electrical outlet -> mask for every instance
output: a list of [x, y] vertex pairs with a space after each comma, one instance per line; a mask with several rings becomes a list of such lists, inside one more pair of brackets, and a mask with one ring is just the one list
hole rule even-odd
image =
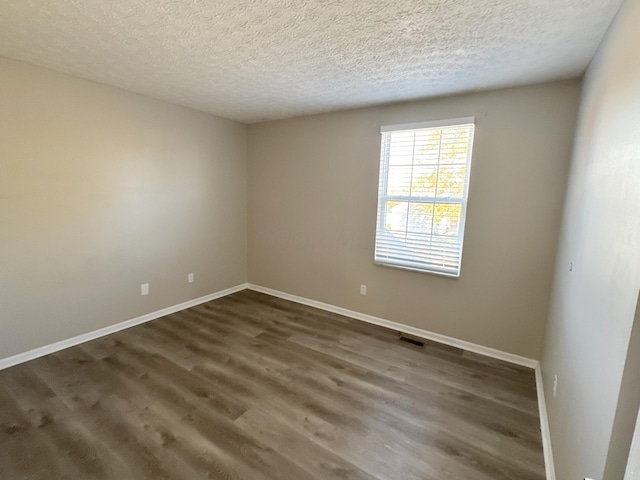
[[574, 267], [574, 265], [572, 261], [569, 264], [569, 272], [572, 272]]
[[557, 394], [558, 381], [558, 377], [556, 373], [554, 376], [553, 387], [553, 397], [555, 398]]
[[193, 283], [194, 281], [194, 275], [193, 273], [189, 273], [188, 276], [188, 283]]
[[149, 284], [147, 283], [143, 284], [141, 284], [141, 294], [142, 296], [150, 294], [149, 293]]
[[367, 293], [367, 285], [360, 285], [360, 294], [362, 295], [366, 295]]

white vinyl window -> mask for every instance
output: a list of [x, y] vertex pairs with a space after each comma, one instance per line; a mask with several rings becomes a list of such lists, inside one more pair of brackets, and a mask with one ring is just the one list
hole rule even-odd
[[460, 273], [474, 129], [474, 118], [464, 118], [439, 122], [399, 125], [381, 127], [381, 151], [375, 257], [376, 264], [454, 277], [459, 277]]

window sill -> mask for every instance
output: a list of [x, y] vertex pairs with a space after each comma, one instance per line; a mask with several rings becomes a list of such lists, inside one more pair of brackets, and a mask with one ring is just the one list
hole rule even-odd
[[378, 266], [410, 271], [424, 274], [431, 275], [453, 279], [457, 279], [460, 278], [460, 274], [442, 272], [427, 270], [421, 268], [404, 265], [395, 264], [377, 261], [374, 261], [374, 264]]

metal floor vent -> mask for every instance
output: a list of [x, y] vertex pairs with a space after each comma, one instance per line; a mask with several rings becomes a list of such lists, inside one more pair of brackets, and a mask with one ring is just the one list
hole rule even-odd
[[401, 341], [415, 345], [420, 347], [424, 347], [424, 342], [414, 338], [409, 337], [401, 333], [399, 339]]

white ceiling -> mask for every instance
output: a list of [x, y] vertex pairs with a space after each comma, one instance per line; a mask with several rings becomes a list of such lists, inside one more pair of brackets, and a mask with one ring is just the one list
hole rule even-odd
[[9, 57], [191, 107], [242, 122], [253, 122], [376, 104], [533, 83], [578, 76], [585, 70], [622, 0], [80, 0], [0, 0], [0, 56]]

